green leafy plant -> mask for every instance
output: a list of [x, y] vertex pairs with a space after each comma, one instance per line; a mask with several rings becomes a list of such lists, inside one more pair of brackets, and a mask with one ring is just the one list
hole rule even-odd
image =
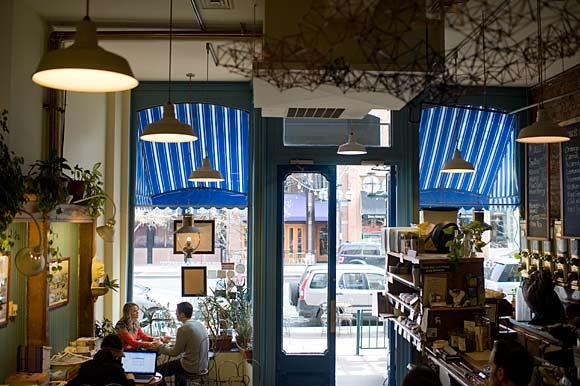
[[9, 132], [7, 125], [8, 113], [4, 109], [0, 114], [0, 176], [2, 176], [2, 181], [0, 184], [0, 234], [4, 233], [9, 225], [17, 214], [22, 206], [27, 202], [24, 194], [26, 190], [26, 180], [22, 171], [22, 167], [24, 162], [23, 157], [19, 157], [13, 152], [9, 150], [7, 143], [7, 136]]
[[459, 230], [449, 227], [444, 229], [444, 233], [454, 235], [453, 239], [448, 241], [445, 245], [450, 249], [448, 256], [452, 262], [456, 262], [461, 257], [467, 257], [471, 256], [472, 252], [482, 252], [482, 248], [488, 243], [482, 241], [481, 237], [483, 232], [489, 229], [478, 221], [473, 221], [465, 226], [459, 227]]
[[72, 181], [79, 182], [81, 183], [84, 189], [84, 196], [79, 198], [75, 197], [75, 200], [79, 200], [85, 197], [92, 197], [89, 199], [79, 203], [86, 206], [88, 215], [95, 218], [101, 215], [104, 211], [105, 201], [102, 177], [102, 174], [100, 170], [102, 163], [96, 162], [91, 169], [85, 169], [76, 164], [72, 171]]
[[108, 273], [105, 277], [105, 278], [101, 284], [102, 287], [108, 288], [114, 291], [114, 292], [118, 292], [119, 284], [117, 279], [110, 279]]
[[13, 234], [12, 232], [3, 231], [5, 232], [0, 232], [0, 255], [2, 255], [9, 251], [14, 245], [15, 241], [19, 238], [17, 234]]
[[114, 326], [111, 320], [105, 318], [101, 321], [95, 321], [95, 336], [101, 338], [107, 335], [114, 334], [116, 333]]
[[235, 291], [229, 293], [234, 294], [226, 298], [229, 304], [229, 313], [232, 327], [236, 334], [236, 344], [243, 349], [251, 349], [253, 346], [253, 317], [251, 300], [246, 286], [245, 281], [241, 282], [230, 281], [235, 286]]
[[57, 208], [57, 213], [62, 212], [56, 207], [60, 204], [66, 203], [69, 193], [66, 184], [68, 178], [65, 173], [71, 170], [67, 160], [52, 151], [46, 160], [37, 161], [31, 165], [27, 180], [27, 192], [36, 194], [39, 208], [41, 212], [45, 214]]
[[55, 260], [56, 264], [51, 264], [50, 269], [47, 275], [47, 278], [50, 282], [53, 278], [54, 274], [62, 270], [63, 268], [61, 264], [62, 260], [62, 254], [58, 245], [55, 244], [55, 240], [58, 238], [58, 234], [54, 232], [52, 228], [49, 228], [47, 246], [48, 244], [48, 250], [51, 262]]

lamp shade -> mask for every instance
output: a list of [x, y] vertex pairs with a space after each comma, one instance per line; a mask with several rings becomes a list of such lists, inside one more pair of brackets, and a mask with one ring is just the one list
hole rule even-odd
[[533, 124], [522, 129], [519, 133], [516, 141], [522, 143], [556, 143], [569, 141], [570, 138], [566, 130], [562, 127], [553, 122], [547, 113], [544, 108], [540, 107], [537, 112], [537, 119]]
[[114, 227], [116, 223], [114, 219], [115, 218], [110, 218], [110, 219], [106, 221], [105, 225], [100, 226], [96, 228], [96, 231], [99, 236], [106, 242], [110, 243], [114, 242], [114, 235], [115, 229]]
[[355, 140], [353, 131], [348, 135], [348, 142], [339, 146], [337, 154], [342, 155], [360, 155], [367, 154], [366, 148]]
[[86, 16], [81, 22], [76, 31], [74, 43], [70, 47], [49, 51], [44, 55], [32, 77], [33, 82], [45, 87], [63, 90], [85, 92], [110, 92], [128, 90], [137, 86], [139, 82], [134, 76], [127, 60], [98, 46], [96, 25]]
[[201, 230], [193, 225], [193, 216], [191, 215], [184, 215], [182, 221], [182, 227], [178, 229], [175, 233], [180, 234], [186, 234], [195, 233], [200, 234]]
[[472, 164], [466, 161], [462, 158], [461, 153], [459, 149], [455, 149], [453, 158], [450, 161], [446, 162], [441, 170], [442, 173], [473, 173], [475, 170]]
[[141, 140], [153, 142], [189, 142], [196, 141], [198, 137], [196, 132], [190, 125], [183, 123], [176, 119], [174, 106], [171, 102], [167, 102], [164, 108], [162, 119], [147, 125], [144, 129], [143, 133], [140, 137]]
[[205, 157], [202, 163], [202, 167], [196, 170], [191, 173], [188, 179], [189, 181], [198, 182], [219, 182], [224, 181], [222, 174], [216, 169], [212, 168], [208, 157]]
[[19, 250], [16, 255], [15, 260], [15, 265], [19, 272], [26, 276], [33, 276], [38, 274], [43, 271], [46, 265], [46, 261], [43, 255], [42, 250], [40, 246], [33, 247], [25, 247]]

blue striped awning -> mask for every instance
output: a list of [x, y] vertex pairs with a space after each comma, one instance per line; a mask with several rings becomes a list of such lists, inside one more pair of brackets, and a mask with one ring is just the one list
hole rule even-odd
[[[515, 118], [508, 114], [464, 108], [456, 108], [440, 106], [423, 110], [420, 125], [419, 151], [420, 195], [420, 207], [442, 207], [486, 208], [492, 205], [515, 205], [519, 203], [518, 189], [515, 162]], [[461, 151], [463, 158], [474, 165], [475, 173], [469, 174], [447, 174], [439, 172], [446, 161], [450, 160], [456, 147]]]
[[[135, 204], [157, 206], [206, 207], [247, 207], [248, 161], [248, 136], [249, 114], [244, 111], [227, 107], [205, 104], [175, 104], [177, 119], [192, 125], [198, 134], [199, 140], [189, 143], [157, 143], [138, 140], [145, 126], [162, 118], [163, 105], [138, 111], [138, 127], [136, 133], [138, 145]], [[192, 171], [201, 167], [202, 160], [205, 156], [209, 157], [212, 166], [220, 171], [226, 180], [218, 183], [188, 182], [188, 177]]]

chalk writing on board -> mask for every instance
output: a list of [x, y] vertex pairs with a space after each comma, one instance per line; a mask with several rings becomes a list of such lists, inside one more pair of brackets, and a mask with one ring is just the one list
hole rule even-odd
[[527, 211], [526, 221], [527, 219], [528, 238], [545, 239], [549, 238], [549, 169], [548, 148], [546, 144], [527, 144], [527, 201], [526, 205]]
[[563, 231], [564, 235], [568, 237], [580, 237], [580, 146], [579, 127], [580, 125], [576, 124], [568, 128], [568, 132], [570, 136], [570, 141], [563, 143], [561, 152], [562, 164], [562, 209]]

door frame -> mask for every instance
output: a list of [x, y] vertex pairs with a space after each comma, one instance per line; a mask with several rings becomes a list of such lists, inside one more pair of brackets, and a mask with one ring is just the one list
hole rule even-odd
[[[276, 257], [277, 261], [276, 286], [276, 386], [303, 384], [335, 386], [336, 344], [335, 339], [336, 313], [332, 311], [335, 307], [336, 291], [336, 165], [279, 165], [277, 169], [276, 188], [277, 195], [276, 238]], [[328, 180], [328, 265], [328, 291], [327, 304], [330, 305], [328, 314], [329, 318], [326, 331], [327, 349], [323, 354], [287, 354], [282, 349], [282, 343], [284, 330], [283, 323], [283, 312], [284, 264], [283, 260], [284, 244], [284, 181], [291, 173], [320, 173]]]

